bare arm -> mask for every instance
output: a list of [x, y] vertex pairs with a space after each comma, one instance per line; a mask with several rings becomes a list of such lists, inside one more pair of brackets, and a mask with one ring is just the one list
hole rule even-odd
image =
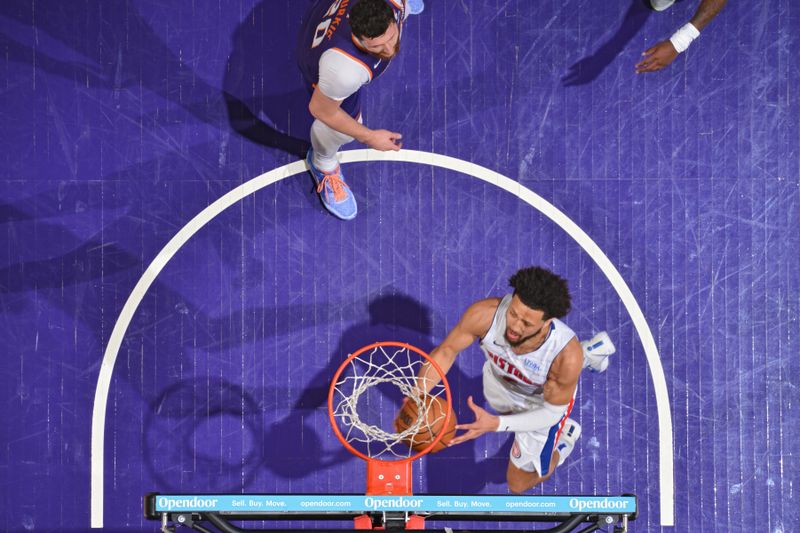
[[[459, 321], [440, 345], [430, 352], [430, 357], [446, 375], [454, 362], [457, 355], [481, 336], [486, 333], [491, 325], [493, 317], [499, 303], [499, 299], [486, 299], [473, 303], [465, 312]], [[440, 380], [439, 375], [431, 365], [425, 364], [421, 367], [418, 377], [418, 387], [428, 393]]]
[[690, 21], [698, 31], [702, 31], [718, 14], [726, 4], [728, 0], [702, 0], [696, 12]]
[[564, 405], [569, 403], [574, 396], [578, 381], [583, 365], [583, 354], [581, 346], [577, 339], [573, 337], [553, 362], [544, 385], [544, 400], [555, 405]]
[[309, 102], [309, 110], [314, 117], [333, 129], [357, 140], [377, 150], [386, 151], [391, 150], [395, 151], [400, 150], [402, 135], [398, 133], [385, 130], [373, 130], [360, 123], [341, 109], [341, 102], [328, 97], [316, 87]]
[[[680, 29], [669, 39], [657, 43], [643, 53], [644, 59], [635, 65], [637, 73], [658, 71], [671, 64], [680, 52], [684, 50], [694, 38], [699, 35], [699, 31], [706, 27], [725, 5], [728, 0], [702, 0], [689, 24]], [[681, 44], [678, 49], [674, 43]]]

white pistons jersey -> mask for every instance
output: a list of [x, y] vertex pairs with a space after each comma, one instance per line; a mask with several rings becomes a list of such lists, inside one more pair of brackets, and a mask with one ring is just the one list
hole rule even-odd
[[506, 316], [513, 295], [509, 294], [502, 299], [495, 313], [491, 327], [482, 339], [480, 345], [487, 358], [486, 368], [493, 377], [510, 392], [525, 397], [527, 401], [536, 400], [532, 396], [542, 396], [543, 390], [552, 362], [575, 335], [569, 327], [558, 319], [552, 319], [550, 331], [542, 345], [534, 351], [523, 354], [516, 354], [504, 336], [506, 329]]

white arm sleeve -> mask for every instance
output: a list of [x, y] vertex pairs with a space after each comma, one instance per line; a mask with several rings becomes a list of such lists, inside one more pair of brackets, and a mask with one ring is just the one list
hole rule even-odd
[[368, 68], [357, 60], [336, 49], [329, 49], [321, 55], [319, 67], [319, 78], [317, 86], [324, 95], [336, 101], [341, 101], [353, 94], [364, 85], [370, 81], [371, 77]]
[[554, 405], [545, 401], [543, 405], [532, 410], [516, 414], [510, 415], [500, 416], [498, 429], [495, 431], [526, 432], [535, 431], [551, 427], [558, 422], [567, 410], [568, 405]]

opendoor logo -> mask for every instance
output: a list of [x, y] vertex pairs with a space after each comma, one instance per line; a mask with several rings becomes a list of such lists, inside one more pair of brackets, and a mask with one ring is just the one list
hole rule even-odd
[[401, 510], [419, 508], [422, 506], [422, 499], [406, 498], [402, 497], [394, 498], [379, 498], [366, 497], [363, 504], [368, 508], [374, 510], [384, 510], [388, 509], [393, 510], [397, 509]]
[[170, 511], [174, 509], [187, 509], [200, 510], [216, 508], [219, 500], [216, 498], [201, 498], [197, 497], [187, 498], [170, 498], [161, 496], [157, 500], [157, 508], [160, 510]]
[[627, 500], [603, 498], [591, 499], [585, 499], [571, 498], [569, 501], [569, 505], [570, 509], [578, 511], [592, 510], [611, 511], [627, 511], [630, 502]]

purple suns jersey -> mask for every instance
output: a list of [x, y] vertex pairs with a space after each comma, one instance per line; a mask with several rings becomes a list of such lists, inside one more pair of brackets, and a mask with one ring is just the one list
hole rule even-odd
[[[355, 42], [348, 21], [349, 12], [358, 0], [317, 0], [306, 16], [298, 38], [297, 51], [298, 63], [309, 90], [313, 91], [319, 79], [320, 59], [326, 51], [331, 50], [342, 55], [366, 70], [369, 82], [381, 75], [389, 65], [390, 61], [382, 60], [358, 48]], [[356, 119], [360, 112], [360, 89], [342, 101], [341, 109]], [[403, 23], [406, 16], [405, 0], [385, 0], [392, 9], [401, 35]]]

